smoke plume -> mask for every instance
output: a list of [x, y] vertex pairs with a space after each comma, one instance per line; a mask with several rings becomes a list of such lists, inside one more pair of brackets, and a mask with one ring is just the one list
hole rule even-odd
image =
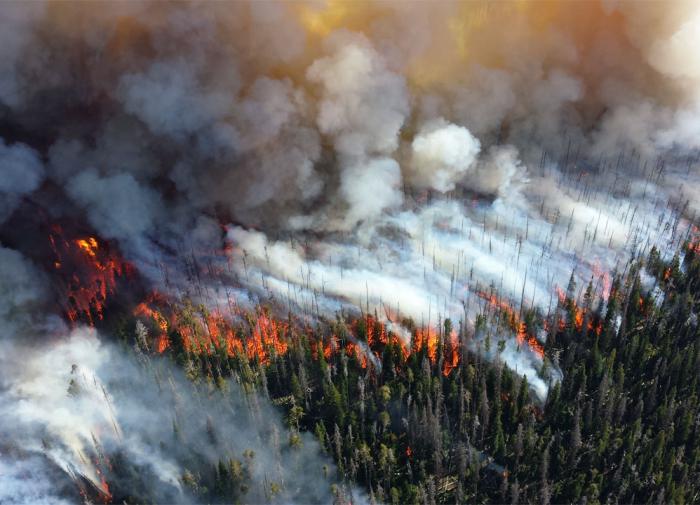
[[[496, 296], [514, 313], [533, 308], [546, 317], [556, 310], [558, 288], [566, 288], [573, 273], [578, 294], [590, 281], [601, 303], [608, 299], [610, 277], [655, 245], [667, 257], [688, 234], [700, 208], [700, 119], [700, 7], [696, 1], [650, 2], [353, 2], [234, 2], [6, 3], [0, 6], [0, 316], [2, 327], [0, 501], [59, 500], [62, 488], [28, 484], [55, 478], [56, 471], [101, 485], [96, 465], [75, 458], [103, 444], [149, 470], [156, 499], [187, 501], [182, 458], [164, 440], [172, 436], [173, 418], [185, 419], [195, 406], [211, 413], [218, 440], [252, 439], [265, 467], [277, 465], [276, 449], [247, 420], [236, 425], [235, 409], [245, 395], [232, 383], [227, 401], [217, 401], [160, 364], [138, 365], [91, 329], [70, 328], [62, 321], [53, 280], [63, 266], [48, 261], [50, 246], [39, 241], [40, 228], [59, 221], [112, 242], [138, 272], [147, 288], [214, 307], [226, 304], [231, 292], [242, 307], [265, 303], [316, 322], [344, 313], [372, 312], [407, 339], [402, 321], [409, 317], [417, 327], [433, 328], [449, 317], [472, 335], [471, 350], [526, 374], [536, 396], [545, 399], [550, 384], [559, 379], [556, 362], [544, 373], [542, 355], [501, 330], [476, 328], [476, 318]], [[290, 467], [275, 469], [277, 478], [290, 482], [294, 469], [317, 467], [322, 459], [309, 439]], [[298, 482], [299, 493], [326, 501], [327, 482], [317, 475]], [[223, 454], [204, 438], [189, 443], [207, 465]], [[192, 287], [192, 264], [223, 270], [223, 275], [197, 277], [204, 286]], [[26, 452], [15, 458], [9, 448], [17, 436]], [[148, 410], [157, 395], [165, 395], [163, 412]], [[499, 352], [484, 345], [492, 337], [506, 341]], [[238, 455], [242, 449], [233, 443], [222, 451]], [[71, 379], [83, 393], [67, 394]], [[275, 419], [261, 398], [260, 413]], [[11, 364], [21, 354], [28, 367]]]

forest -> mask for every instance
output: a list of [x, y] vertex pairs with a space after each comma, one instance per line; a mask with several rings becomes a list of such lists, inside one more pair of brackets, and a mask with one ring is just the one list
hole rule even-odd
[[699, 313], [700, 295], [700, 1], [661, 2], [476, 0], [458, 1], [335, 0], [59, 2], [0, 2], [0, 504], [256, 504], [700, 503]]
[[[167, 325], [158, 311], [149, 311], [145, 318], [123, 320], [120, 330], [122, 341], [140, 353], [149, 352], [148, 334], [167, 328], [167, 346], [161, 345], [162, 359], [174, 360], [203, 391], [227, 390], [229, 381], [239, 383], [248, 396], [262, 395], [283, 412], [288, 430], [283, 449], [292, 453], [303, 443], [300, 433], [312, 433], [338, 470], [324, 476], [333, 487], [338, 504], [353, 500], [344, 490], [359, 484], [371, 503], [571, 503], [698, 502], [700, 487], [700, 429], [698, 403], [700, 352], [697, 306], [700, 296], [700, 247], [688, 240], [678, 254], [665, 262], [655, 248], [644, 258], [637, 258], [612, 279], [608, 300], [594, 295], [594, 285], [576, 286], [573, 275], [565, 293], [560, 293], [556, 308], [547, 316], [534, 309], [513, 310], [503, 304], [486, 304], [472, 331], [445, 319], [431, 338], [408, 319], [401, 323], [412, 330], [411, 344], [404, 343], [370, 313], [303, 327], [290, 318], [273, 323], [272, 308], [262, 309], [257, 321], [249, 314], [247, 324], [232, 327], [208, 314], [205, 308], [186, 304], [175, 309], [180, 325]], [[205, 503], [246, 503], [246, 467], [254, 457], [252, 451], [223, 460], [210, 470], [186, 471], [181, 480]], [[546, 399], [535, 396], [526, 378], [498, 361], [483, 358], [508, 335], [518, 334], [524, 347], [541, 329], [546, 335], [540, 376], [551, 378]], [[269, 482], [269, 498], [272, 502], [280, 483]], [[236, 335], [237, 346], [223, 342], [225, 333]], [[561, 380], [552, 380], [551, 368], [561, 371]]]

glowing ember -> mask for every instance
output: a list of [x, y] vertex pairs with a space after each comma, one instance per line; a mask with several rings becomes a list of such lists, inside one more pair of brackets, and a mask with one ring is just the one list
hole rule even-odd
[[95, 470], [99, 479], [99, 488], [102, 493], [101, 500], [102, 498], [103, 503], [111, 503], [112, 497], [109, 486], [105, 477], [99, 466], [99, 461], [95, 459]]
[[79, 248], [81, 249], [90, 256], [94, 258], [96, 257], [98, 246], [97, 240], [93, 237], [89, 237], [86, 239], [79, 239], [75, 241]]

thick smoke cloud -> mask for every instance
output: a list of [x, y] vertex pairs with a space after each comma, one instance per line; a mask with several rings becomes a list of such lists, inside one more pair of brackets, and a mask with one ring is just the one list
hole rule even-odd
[[125, 111], [141, 119], [154, 134], [168, 136], [176, 139], [185, 138], [205, 128], [225, 114], [229, 100], [225, 93], [201, 93], [195, 72], [185, 61], [156, 61], [142, 74], [126, 74], [121, 78], [117, 93], [124, 105]]
[[124, 173], [112, 176], [101, 177], [95, 171], [85, 170], [69, 181], [66, 188], [68, 194], [74, 201], [85, 209], [92, 225], [99, 230], [106, 230], [103, 234], [104, 238], [126, 239], [133, 239], [146, 232], [152, 230], [156, 221], [156, 215], [160, 209], [160, 194], [148, 188], [142, 187], [130, 174]]
[[62, 476], [47, 462], [43, 456], [32, 456], [24, 458], [17, 458], [15, 453], [0, 454], [0, 503], [11, 505], [22, 505], [30, 503], [49, 503], [59, 505], [71, 505], [77, 497], [66, 498], [66, 494], [70, 496], [70, 479], [64, 478], [63, 486], [59, 484]]
[[19, 105], [22, 98], [22, 80], [17, 71], [21, 63], [23, 53], [32, 40], [31, 30], [44, 14], [43, 6], [39, 1], [31, 5], [9, 4], [3, 7], [3, 14], [0, 25], [0, 102], [11, 107]]
[[424, 125], [415, 137], [412, 143], [412, 156], [409, 179], [416, 188], [431, 188], [437, 191], [444, 193], [455, 189], [456, 185], [474, 165], [480, 150], [480, 143], [466, 128], [436, 120], [435, 122]]
[[[620, 148], [634, 149], [652, 158], [668, 148], [694, 148], [696, 76], [688, 59], [695, 19], [691, 4], [677, 3], [659, 13], [657, 7], [591, 3], [564, 8], [548, 1], [519, 10], [506, 3], [495, 8], [475, 4], [403, 9], [363, 3], [354, 12], [336, 11], [334, 5], [240, 4], [202, 8], [134, 3], [89, 10], [73, 5], [6, 8], [18, 29], [9, 26], [3, 61], [17, 89], [4, 114], [11, 125], [36, 127], [36, 103], [48, 101], [51, 120], [78, 107], [93, 107], [94, 114], [62, 121], [71, 125], [49, 135], [50, 178], [67, 187], [68, 196], [80, 206], [94, 209], [93, 223], [115, 237], [104, 211], [89, 203], [90, 198], [119, 209], [120, 190], [108, 199], [89, 195], [93, 182], [96, 194], [110, 183], [133, 194], [129, 207], [140, 209], [132, 227], [149, 231], [162, 242], [184, 235], [197, 219], [186, 216], [224, 211], [234, 222], [280, 232], [307, 228], [348, 230], [402, 204], [399, 188], [430, 188], [443, 193], [461, 187], [492, 195], [507, 192], [508, 168], [502, 178], [481, 172], [491, 183], [473, 174], [478, 144], [482, 166], [491, 163], [493, 143], [513, 144], [530, 170], [547, 148], [557, 160], [569, 149], [580, 159], [614, 157]], [[80, 73], [77, 47], [101, 57], [89, 60], [89, 72]], [[34, 80], [36, 60], [50, 61], [51, 76]], [[127, 183], [123, 173], [163, 195]], [[442, 117], [452, 127], [429, 134]], [[67, 47], [70, 57], [61, 62], [55, 47]], [[510, 20], [508, 33], [492, 29]], [[76, 74], [83, 93], [76, 92]], [[84, 170], [96, 172], [81, 178]]]
[[336, 151], [340, 156], [359, 157], [374, 154], [388, 154], [398, 147], [398, 134], [409, 111], [406, 86], [403, 77], [388, 70], [385, 61], [372, 47], [369, 41], [358, 36], [341, 33], [332, 37], [327, 44], [330, 54], [315, 61], [307, 70], [307, 78], [313, 83], [319, 84], [322, 89], [316, 121], [321, 132], [333, 138]]
[[44, 168], [37, 152], [24, 144], [6, 145], [0, 137], [0, 225], [9, 217], [19, 204], [22, 197], [35, 191], [40, 185], [44, 176]]
[[[390, 71], [382, 58], [365, 38], [343, 32], [336, 34], [327, 41], [327, 51], [332, 54], [318, 59], [308, 68], [306, 75], [310, 82], [321, 86], [321, 92], [317, 107], [316, 123], [320, 132], [332, 139], [340, 171], [340, 195], [348, 206], [341, 227], [352, 228], [359, 222], [379, 216], [384, 210], [397, 207], [403, 200], [399, 190], [401, 178], [399, 165], [393, 159], [384, 157], [397, 149], [399, 132], [409, 112], [406, 84], [403, 77]], [[368, 193], [372, 193], [372, 199], [367, 198]], [[317, 222], [317, 226], [328, 226]]]
[[[37, 213], [91, 228], [103, 239], [112, 239], [152, 286], [172, 296], [196, 296], [181, 268], [185, 256], [219, 250], [217, 262], [230, 261], [229, 274], [211, 282], [204, 303], [215, 303], [232, 289], [244, 305], [267, 300], [317, 319], [343, 311], [374, 310], [406, 337], [395, 316], [410, 316], [418, 325], [434, 326], [448, 316], [472, 331], [476, 315], [485, 310], [484, 294], [493, 291], [513, 305], [538, 308], [545, 316], [556, 307], [555, 286], [566, 286], [573, 269], [579, 290], [592, 280], [599, 298], [606, 298], [604, 278], [653, 246], [671, 255], [700, 210], [700, 176], [696, 162], [700, 136], [700, 66], [697, 62], [700, 9], [696, 1], [668, 2], [449, 2], [439, 3], [361, 2], [111, 3], [6, 3], [0, 8], [0, 242], [19, 234], [17, 223], [33, 223]], [[55, 302], [43, 279], [51, 266], [30, 263], [22, 252], [1, 248], [0, 257], [0, 317], [6, 342], [34, 341], [67, 334], [58, 318], [36, 308]], [[477, 334], [472, 348], [525, 374], [541, 398], [556, 375], [540, 377], [541, 359], [507, 335], [504, 352], [485, 351]], [[88, 335], [70, 337], [61, 349], [108, 384], [100, 360], [120, 359]], [[32, 377], [2, 373], [4, 409], [12, 411]], [[39, 446], [24, 461], [40, 476], [48, 471]], [[12, 487], [24, 463], [13, 466], [2, 456]], [[27, 348], [39, 369], [49, 351]], [[143, 408], [143, 398], [124, 398], [124, 410]], [[126, 444], [134, 457], [146, 457], [142, 439], [138, 449]], [[88, 429], [93, 419], [73, 418], [77, 428]], [[56, 420], [38, 417], [35, 424], [45, 430]], [[41, 377], [62, 388], [64, 376]], [[161, 435], [134, 429], [150, 441]], [[55, 460], [70, 461], [69, 451]], [[32, 427], [27, 436], [42, 438]]]
[[[130, 356], [119, 347], [101, 342], [94, 329], [80, 328], [70, 331], [56, 322], [49, 334], [42, 315], [46, 294], [43, 279], [34, 266], [15, 251], [0, 248], [0, 320], [3, 330], [0, 375], [0, 497], [3, 503], [72, 503], [80, 499], [79, 490], [85, 491], [85, 481], [106, 492], [105, 478], [116, 491], [140, 493], [159, 503], [191, 503], [196, 496], [188, 486], [187, 475], [196, 475], [231, 457], [246, 462], [251, 484], [245, 499], [264, 502], [274, 495], [269, 484], [280, 485], [276, 499], [282, 502], [307, 501], [325, 503], [332, 501], [329, 478], [324, 476], [324, 469], [333, 469], [332, 463], [321, 455], [318, 444], [309, 434], [301, 434], [300, 445], [289, 446], [290, 433], [262, 393], [244, 393], [233, 380], [219, 389], [207, 384], [192, 384], [171, 362], [146, 357], [140, 349]], [[114, 471], [138, 471], [139, 479]], [[256, 453], [246, 461], [245, 450]], [[110, 464], [110, 458], [118, 458], [119, 465]]]
[[3, 323], [0, 336], [3, 341], [10, 341], [16, 338], [21, 338], [23, 331], [43, 322], [43, 318], [37, 316], [46, 306], [49, 296], [49, 291], [46, 286], [46, 280], [39, 269], [17, 251], [0, 246], [0, 319]]
[[[203, 385], [193, 387], [177, 370], [158, 362], [139, 365], [115, 348], [100, 343], [93, 330], [76, 330], [64, 340], [50, 347], [50, 352], [17, 348], [12, 351], [23, 352], [22, 365], [3, 358], [3, 391], [0, 401], [2, 433], [28, 456], [15, 463], [13, 471], [3, 479], [14, 486], [14, 500], [49, 492], [40, 485], [44, 467], [37, 461], [42, 454], [69, 476], [83, 476], [100, 488], [103, 474], [117, 488], [144, 492], [158, 503], [190, 503], [195, 499], [183, 478], [188, 471], [193, 474], [212, 467], [225, 458], [244, 460], [243, 451], [252, 450], [255, 454], [249, 466], [253, 486], [246, 495], [246, 500], [263, 501], [270, 494], [269, 483], [280, 484], [282, 501], [331, 502], [330, 482], [323, 477], [323, 467], [332, 465], [321, 456], [316, 442], [307, 434], [298, 448], [289, 447], [287, 430], [263, 398], [244, 394], [233, 382], [222, 392]], [[122, 475], [109, 473], [108, 454], [140, 469], [141, 479], [121, 483]], [[30, 478], [21, 483], [11, 477], [22, 467], [30, 467]]]

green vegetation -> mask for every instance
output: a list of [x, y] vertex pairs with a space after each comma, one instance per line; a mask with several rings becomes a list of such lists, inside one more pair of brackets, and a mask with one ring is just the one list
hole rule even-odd
[[[498, 362], [488, 362], [464, 350], [472, 336], [460, 328], [459, 343], [463, 350], [458, 366], [444, 375], [445, 337], [440, 337], [438, 359], [430, 359], [427, 344], [407, 357], [394, 339], [375, 346], [382, 366], [364, 366], [356, 354], [339, 351], [324, 354], [321, 344], [334, 334], [341, 344], [349, 338], [343, 321], [330, 322], [324, 330], [302, 331], [291, 325], [279, 325], [289, 349], [264, 363], [243, 354], [187, 352], [174, 331], [169, 353], [195, 377], [223, 385], [221, 378], [235, 377], [248, 392], [261, 394], [282, 408], [291, 434], [288, 442], [292, 447], [302, 443], [299, 432], [311, 432], [336, 463], [339, 479], [365, 487], [371, 499], [391, 503], [472, 503], [657, 502], [690, 503], [700, 501], [700, 412], [698, 382], [700, 367], [700, 335], [697, 312], [700, 301], [700, 256], [687, 243], [682, 255], [665, 262], [654, 249], [646, 260], [630, 264], [625, 274], [613, 278], [609, 301], [595, 301], [590, 284], [576, 306], [573, 281], [548, 324], [545, 366], [559, 365], [564, 379], [552, 385], [544, 403], [533, 397], [526, 380]], [[234, 487], [239, 493], [246, 465], [232, 461], [220, 462], [213, 487], [227, 498]], [[367, 338], [366, 320], [362, 319], [353, 329], [359, 341]], [[542, 316], [526, 315], [528, 325]], [[445, 334], [449, 334], [452, 322], [445, 321]]]

